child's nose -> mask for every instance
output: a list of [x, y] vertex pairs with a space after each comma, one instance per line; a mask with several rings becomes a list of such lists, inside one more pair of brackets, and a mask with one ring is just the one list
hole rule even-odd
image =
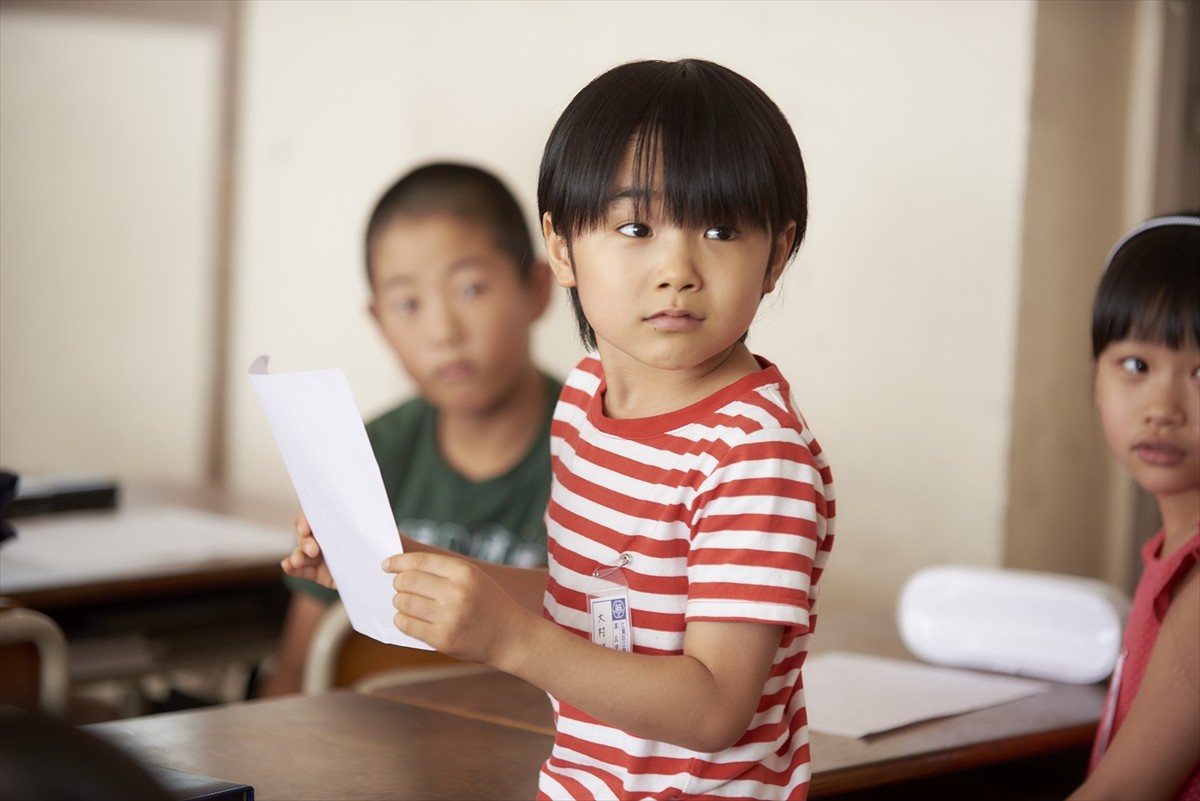
[[429, 305], [429, 313], [427, 319], [428, 333], [432, 341], [436, 343], [444, 343], [455, 342], [461, 334], [462, 328], [458, 312], [448, 299], [442, 298]]
[[1166, 377], [1152, 384], [1144, 412], [1145, 422], [1155, 426], [1179, 426], [1186, 422], [1188, 414], [1184, 388], [1179, 381]]
[[656, 288], [678, 291], [686, 291], [698, 289], [701, 285], [700, 276], [695, 263], [695, 255], [686, 244], [677, 243], [664, 248], [658, 269], [655, 274]]

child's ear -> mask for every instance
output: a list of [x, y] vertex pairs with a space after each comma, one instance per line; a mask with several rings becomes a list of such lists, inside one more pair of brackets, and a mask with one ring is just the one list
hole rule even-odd
[[371, 318], [380, 329], [382, 332], [383, 326], [377, 301], [373, 295], [367, 306], [367, 310]]
[[569, 248], [566, 238], [555, 231], [550, 212], [543, 214], [542, 223], [543, 235], [550, 269], [557, 283], [562, 287], [569, 288], [576, 285], [574, 273], [570, 258]]
[[773, 291], [787, 264], [796, 232], [797, 226], [795, 221], [790, 221], [775, 238], [773, 243], [771, 257], [764, 279], [763, 294], [767, 294]]

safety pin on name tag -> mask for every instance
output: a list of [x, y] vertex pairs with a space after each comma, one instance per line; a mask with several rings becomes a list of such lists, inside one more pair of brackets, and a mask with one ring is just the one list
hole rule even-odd
[[628, 583], [621, 569], [631, 562], [629, 553], [620, 553], [615, 564], [598, 566], [592, 573], [593, 581], [589, 587], [587, 598], [591, 623], [591, 641], [604, 647], [626, 652], [632, 652]]

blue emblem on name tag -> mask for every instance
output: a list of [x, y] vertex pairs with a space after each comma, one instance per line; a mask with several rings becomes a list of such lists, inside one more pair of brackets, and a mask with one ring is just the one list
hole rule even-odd
[[621, 620], [625, 620], [627, 616], [627, 610], [625, 601], [619, 598], [613, 600], [611, 607], [612, 615], [614, 621]]

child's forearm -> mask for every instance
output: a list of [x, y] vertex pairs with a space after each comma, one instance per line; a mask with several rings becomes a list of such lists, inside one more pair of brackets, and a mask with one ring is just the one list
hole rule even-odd
[[672, 656], [630, 654], [597, 646], [540, 617], [525, 621], [521, 635], [492, 664], [535, 685], [593, 717], [638, 736], [704, 752], [722, 751], [738, 740], [750, 725], [781, 636], [780, 627], [749, 623], [690, 623], [684, 655]]
[[751, 723], [782, 636], [781, 626], [746, 622], [692, 622], [687, 625], [682, 655], [644, 655], [614, 651], [592, 643], [543, 617], [530, 606], [535, 578], [545, 582], [546, 570], [525, 570], [478, 562], [427, 549], [418, 549], [386, 559], [383, 568], [394, 574], [396, 627], [454, 657], [485, 663], [526, 680], [597, 719], [641, 737], [663, 741], [701, 752], [718, 752], [740, 739]]

